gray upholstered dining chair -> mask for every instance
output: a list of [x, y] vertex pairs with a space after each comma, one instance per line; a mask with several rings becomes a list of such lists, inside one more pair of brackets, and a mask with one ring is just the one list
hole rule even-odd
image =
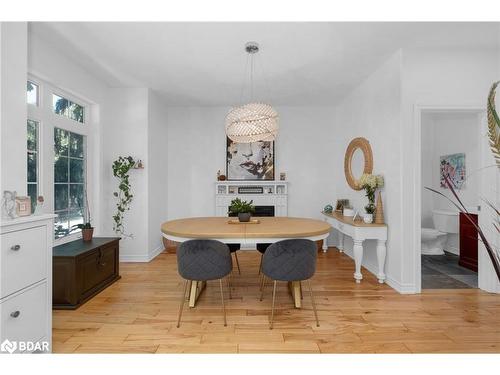
[[215, 240], [203, 239], [196, 239], [183, 242], [179, 246], [177, 250], [177, 255], [178, 271], [182, 278], [186, 279], [178, 316], [177, 329], [180, 324], [184, 303], [186, 299], [186, 293], [189, 285], [189, 290], [193, 281], [200, 281], [219, 280], [222, 305], [224, 317], [224, 326], [227, 325], [224, 301], [224, 295], [222, 283], [222, 279], [231, 273], [232, 269], [232, 260], [228, 246], [221, 242]]
[[[290, 239], [277, 242], [268, 247], [263, 256], [262, 263], [262, 273], [268, 278], [274, 281], [273, 289], [272, 308], [270, 324], [270, 329], [273, 329], [274, 312], [276, 293], [277, 281], [284, 281], [288, 282], [297, 281], [299, 282], [307, 280], [313, 309], [316, 321], [316, 324], [319, 328], [319, 322], [312, 290], [311, 286], [310, 279], [314, 274], [316, 269], [317, 255], [317, 247], [314, 241], [304, 239]], [[261, 294], [261, 300], [262, 300], [265, 288], [265, 280]]]

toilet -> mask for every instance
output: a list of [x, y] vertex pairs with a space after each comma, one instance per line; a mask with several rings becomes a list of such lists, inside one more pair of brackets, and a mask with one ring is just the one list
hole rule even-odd
[[434, 228], [421, 228], [421, 255], [444, 255], [444, 252], [449, 234], [457, 235], [459, 227], [458, 222], [458, 212], [450, 210], [433, 210], [432, 218], [433, 217]]

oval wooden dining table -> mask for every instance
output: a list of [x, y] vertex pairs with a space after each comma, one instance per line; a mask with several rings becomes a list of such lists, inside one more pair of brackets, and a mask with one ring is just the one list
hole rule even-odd
[[[320, 220], [306, 218], [286, 217], [252, 217], [260, 223], [234, 223], [237, 219], [225, 217], [196, 217], [168, 221], [162, 224], [161, 229], [163, 236], [169, 240], [176, 242], [182, 242], [193, 239], [214, 239], [228, 244], [233, 243], [238, 243], [245, 247], [254, 246], [258, 243], [273, 243], [281, 240], [295, 238], [309, 239], [313, 241], [324, 240], [328, 237], [331, 227], [328, 223]], [[199, 296], [205, 288], [206, 282], [193, 282], [190, 293], [189, 306], [194, 307]], [[301, 308], [301, 293], [300, 282], [293, 282], [288, 284], [296, 307]]]

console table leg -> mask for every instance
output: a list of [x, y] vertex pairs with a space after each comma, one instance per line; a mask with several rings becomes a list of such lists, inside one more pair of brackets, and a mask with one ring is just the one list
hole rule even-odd
[[386, 241], [382, 240], [377, 240], [377, 249], [376, 247], [377, 252], [378, 268], [378, 272], [377, 276], [379, 283], [384, 283], [386, 278], [384, 271], [386, 255]]
[[344, 234], [341, 232], [339, 232], [339, 242], [338, 249], [340, 253], [343, 253], [344, 251]]
[[354, 279], [356, 280], [356, 283], [360, 283], [363, 277], [361, 271], [361, 267], [363, 255], [363, 241], [359, 240], [354, 240], [354, 245], [353, 249], [354, 253], [355, 267]]

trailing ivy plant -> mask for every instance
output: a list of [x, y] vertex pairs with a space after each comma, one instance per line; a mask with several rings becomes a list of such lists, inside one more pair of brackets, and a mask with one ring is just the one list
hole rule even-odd
[[131, 192], [131, 186], [129, 180], [129, 172], [136, 164], [135, 160], [130, 156], [126, 157], [121, 156], [116, 160], [114, 161], [112, 166], [113, 174], [119, 181], [118, 186], [118, 191], [116, 191], [112, 194], [119, 200], [116, 204], [117, 212], [113, 217], [114, 223], [113, 228], [116, 233], [126, 237], [132, 237], [132, 234], [125, 234], [123, 221], [125, 213], [130, 209], [130, 205], [133, 199], [133, 195]]

